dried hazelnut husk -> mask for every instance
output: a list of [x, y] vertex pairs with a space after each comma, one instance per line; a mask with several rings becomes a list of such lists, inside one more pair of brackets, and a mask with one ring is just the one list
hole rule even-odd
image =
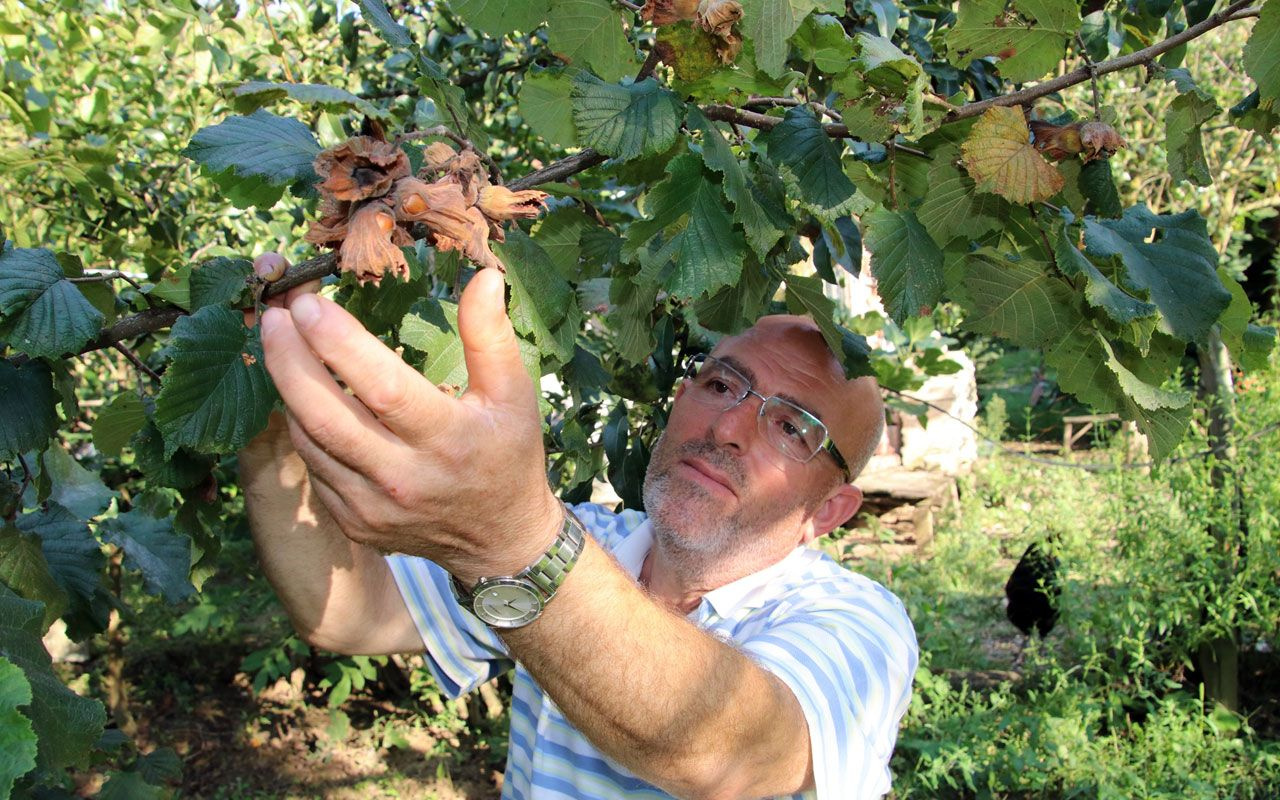
[[505, 221], [520, 218], [536, 218], [545, 208], [546, 193], [536, 190], [527, 190], [513, 191], [503, 186], [490, 186], [482, 187], [476, 205], [490, 220]]
[[461, 189], [456, 183], [443, 181], [428, 183], [420, 179], [409, 177], [397, 182], [392, 196], [397, 220], [404, 222], [423, 222], [433, 231], [443, 231], [448, 235], [463, 236], [462, 230], [469, 227], [470, 221], [466, 214], [467, 205]]
[[701, 0], [697, 9], [697, 15], [698, 24], [706, 30], [722, 38], [731, 34], [731, 28], [743, 15], [743, 9], [739, 0]]
[[1062, 160], [1080, 153], [1083, 150], [1077, 124], [1057, 125], [1038, 120], [1031, 120], [1027, 123], [1032, 133], [1034, 147], [1048, 158], [1055, 160]]
[[1108, 158], [1118, 150], [1126, 146], [1126, 142], [1112, 126], [1099, 120], [1094, 120], [1081, 124], [1080, 129], [1080, 139], [1083, 147], [1084, 161], [1088, 162], [1100, 158]]
[[357, 136], [333, 148], [321, 152], [314, 161], [314, 167], [321, 180], [318, 188], [323, 195], [344, 201], [358, 201], [386, 194], [395, 180], [410, 174], [409, 158], [397, 145], [368, 136]]
[[440, 180], [456, 183], [462, 190], [467, 205], [474, 205], [478, 199], [480, 189], [488, 185], [487, 171], [482, 161], [474, 151], [465, 150], [458, 153], [447, 166], [445, 174]]
[[444, 142], [437, 141], [430, 144], [423, 150], [423, 164], [420, 170], [420, 174], [434, 174], [446, 169], [449, 164], [457, 155], [457, 151], [451, 146]]
[[466, 209], [467, 224], [465, 228], [447, 233], [440, 231], [434, 231], [436, 247], [441, 251], [457, 250], [474, 262], [483, 267], [493, 267], [505, 272], [505, 267], [489, 247], [489, 222], [478, 208], [473, 206]]
[[[343, 270], [354, 272], [361, 283], [371, 280], [377, 282], [387, 272], [403, 279], [408, 278], [408, 265], [399, 247], [392, 241], [398, 229], [391, 204], [381, 199], [368, 202], [357, 208], [350, 218], [348, 233], [339, 250], [339, 261]], [[413, 241], [405, 233], [401, 241]]]
[[668, 25], [682, 20], [690, 20], [695, 19], [700, 0], [647, 0], [640, 11], [641, 19], [650, 22], [656, 26]]

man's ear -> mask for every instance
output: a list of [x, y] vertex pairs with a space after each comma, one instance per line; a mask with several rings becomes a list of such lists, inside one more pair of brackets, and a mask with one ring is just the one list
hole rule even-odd
[[811, 541], [828, 533], [851, 519], [861, 506], [863, 499], [862, 489], [852, 484], [844, 483], [830, 492], [809, 520], [810, 524], [805, 528], [804, 537], [801, 544], [807, 544]]

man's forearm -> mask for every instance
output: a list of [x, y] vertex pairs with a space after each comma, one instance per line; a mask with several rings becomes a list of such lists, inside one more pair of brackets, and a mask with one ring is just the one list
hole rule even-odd
[[811, 779], [807, 728], [800, 706], [787, 687], [744, 655], [653, 602], [601, 548], [590, 542], [580, 561], [542, 617], [529, 626], [503, 634], [513, 653], [580, 731], [601, 750], [642, 777], [681, 797], [727, 797], [760, 796], [797, 792]]
[[305, 465], [294, 449], [282, 420], [277, 416], [268, 430], [240, 454], [240, 479], [255, 544], [263, 569], [299, 633], [313, 645], [338, 652], [400, 652], [421, 648], [422, 644], [383, 557], [376, 550], [353, 542], [343, 535], [310, 486]]

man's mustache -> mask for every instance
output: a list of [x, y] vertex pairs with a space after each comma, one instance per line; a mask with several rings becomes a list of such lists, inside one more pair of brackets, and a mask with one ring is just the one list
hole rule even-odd
[[724, 473], [732, 482], [735, 489], [740, 488], [745, 481], [745, 476], [740, 460], [709, 439], [694, 439], [686, 442], [679, 446], [676, 452], [676, 460], [690, 456], [697, 457], [712, 467]]

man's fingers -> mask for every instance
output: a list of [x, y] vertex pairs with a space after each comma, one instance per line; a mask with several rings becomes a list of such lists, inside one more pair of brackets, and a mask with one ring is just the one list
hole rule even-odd
[[264, 314], [262, 329], [266, 366], [292, 417], [320, 447], [330, 453], [341, 453], [349, 464], [362, 470], [377, 464], [380, 455], [400, 444], [358, 400], [345, 394], [297, 330], [288, 310], [270, 307]]
[[296, 328], [312, 351], [323, 361], [390, 431], [409, 441], [448, 423], [451, 405], [443, 394], [362, 326], [359, 321], [332, 301], [313, 295], [301, 295], [291, 300], [289, 310]]
[[482, 269], [471, 279], [460, 299], [458, 322], [468, 374], [469, 392], [478, 394], [490, 400], [513, 405], [529, 403], [532, 396], [532, 381], [522, 362], [517, 339], [505, 306], [505, 282], [497, 269]]

